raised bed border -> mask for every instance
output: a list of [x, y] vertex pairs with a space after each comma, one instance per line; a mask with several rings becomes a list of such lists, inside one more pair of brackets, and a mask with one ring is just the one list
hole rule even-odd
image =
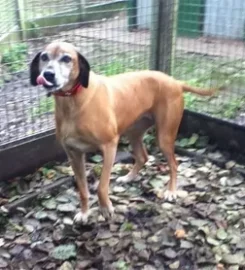
[[[53, 129], [47, 135], [47, 131], [37, 137], [35, 136], [30, 137], [28, 141], [19, 140], [21, 141], [15, 143], [16, 147], [11, 147], [11, 144], [6, 144], [3, 150], [0, 151], [0, 180], [3, 181], [15, 177], [32, 173], [46, 163], [54, 160], [63, 161], [66, 159], [66, 155], [61, 146], [56, 139]], [[223, 120], [199, 113], [185, 110], [181, 124], [179, 134], [183, 134], [185, 136], [189, 136], [194, 133], [201, 133], [210, 137], [211, 140], [217, 144], [220, 149], [226, 150], [234, 153], [245, 154], [245, 127]]]
[[86, 6], [82, 9], [82, 8], [75, 9], [73, 10], [56, 13], [51, 15], [31, 20], [27, 20], [25, 23], [25, 38], [36, 38], [36, 29], [32, 26], [38, 25], [39, 35], [43, 36], [57, 33], [59, 31], [70, 30], [74, 28], [77, 28], [79, 24], [84, 25], [88, 24], [94, 21], [103, 19], [104, 18], [111, 18], [117, 14], [121, 9], [125, 8], [126, 4], [126, 0], [115, 0], [117, 1], [112, 1], [100, 4], [97, 4]]
[[[68, 11], [59, 12], [52, 14], [48, 16], [44, 16], [39, 18], [23, 20], [24, 15], [20, 14], [19, 24], [16, 24], [8, 33], [3, 36], [0, 36], [0, 52], [9, 47], [9, 42], [20, 42], [27, 39], [38, 38], [40, 34], [43, 36], [57, 33], [57, 31], [63, 30], [61, 31], [77, 28], [79, 24], [83, 25], [91, 23], [91, 21], [99, 20], [105, 18], [110, 18], [116, 15], [120, 9], [125, 8], [127, 4], [127, 0], [114, 0], [105, 3], [95, 4], [82, 7]], [[22, 7], [18, 9], [23, 12], [24, 8]], [[37, 27], [38, 29], [38, 37], [37, 34]]]
[[34, 135], [28, 138], [28, 141], [24, 140], [15, 141], [14, 147], [11, 147], [11, 143], [5, 144], [3, 150], [0, 150], [0, 180], [3, 181], [7, 180], [11, 178], [28, 174], [34, 171], [46, 163], [53, 160], [61, 161], [65, 159], [66, 156], [61, 146], [56, 139], [55, 134], [54, 136], [54, 130], [49, 133], [43, 132], [43, 137], [40, 133], [38, 137]]
[[239, 125], [230, 121], [224, 119], [220, 119], [206, 114], [194, 112], [193, 111], [185, 110], [183, 118], [180, 126], [179, 133], [187, 137], [192, 135], [194, 133], [205, 135], [209, 137], [213, 143], [217, 144], [220, 149], [228, 151], [232, 153], [238, 153], [244, 155], [245, 153], [245, 126]]

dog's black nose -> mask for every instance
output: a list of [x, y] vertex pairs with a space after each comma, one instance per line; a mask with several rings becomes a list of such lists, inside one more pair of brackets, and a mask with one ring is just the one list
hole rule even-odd
[[50, 82], [54, 82], [55, 77], [55, 73], [51, 71], [45, 71], [43, 74], [44, 78], [48, 81]]

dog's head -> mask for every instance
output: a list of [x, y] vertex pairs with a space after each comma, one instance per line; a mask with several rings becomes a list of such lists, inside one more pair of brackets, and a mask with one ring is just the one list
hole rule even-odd
[[62, 42], [53, 42], [46, 47], [43, 51], [38, 53], [34, 58], [31, 63], [30, 68], [30, 81], [33, 86], [39, 85], [43, 85], [47, 90], [49, 95], [58, 91], [68, 91], [78, 83], [79, 83], [85, 88], [87, 88], [89, 83], [89, 76], [90, 68], [89, 64], [85, 58], [78, 52], [74, 46], [68, 43]]

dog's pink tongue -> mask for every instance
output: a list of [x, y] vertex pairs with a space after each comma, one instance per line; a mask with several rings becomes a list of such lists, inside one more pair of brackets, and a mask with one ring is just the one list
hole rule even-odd
[[38, 85], [44, 85], [46, 81], [44, 77], [40, 75], [38, 76], [36, 81]]

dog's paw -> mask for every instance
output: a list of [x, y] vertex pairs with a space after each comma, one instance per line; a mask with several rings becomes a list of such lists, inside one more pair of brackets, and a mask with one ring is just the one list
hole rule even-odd
[[81, 212], [78, 212], [75, 216], [73, 220], [75, 224], [86, 224], [88, 223], [89, 211], [88, 211], [84, 213], [80, 211]]
[[130, 174], [126, 174], [128, 175], [118, 177], [116, 180], [117, 183], [127, 183], [131, 182], [134, 178], [134, 176], [133, 175], [129, 173]]
[[164, 192], [164, 199], [167, 201], [171, 202], [176, 200], [177, 198], [177, 191], [173, 191], [167, 190]]
[[114, 206], [113, 208], [112, 203], [110, 203], [109, 206], [105, 207], [104, 206], [100, 206], [100, 211], [102, 216], [107, 220], [113, 219], [112, 218], [114, 215]]

